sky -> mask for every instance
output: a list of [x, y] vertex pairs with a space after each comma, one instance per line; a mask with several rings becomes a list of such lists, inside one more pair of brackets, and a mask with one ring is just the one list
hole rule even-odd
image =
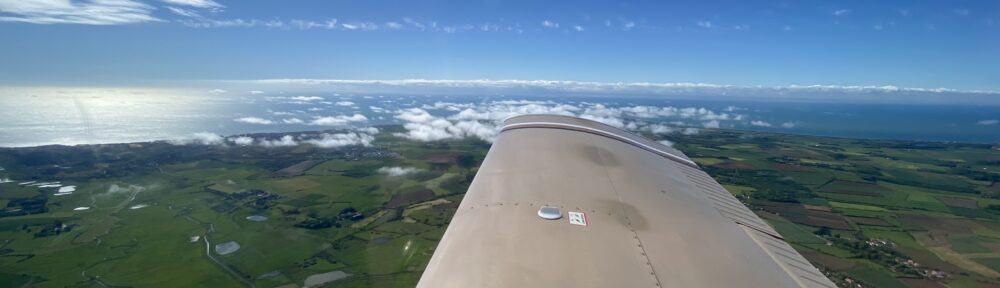
[[213, 0], [0, 0], [0, 85], [15, 86], [48, 85], [128, 86], [170, 81], [300, 79], [392, 80], [397, 79], [475, 79], [552, 80], [609, 83], [703, 83], [746, 87], [810, 85], [945, 88], [967, 91], [1000, 91], [1000, 1], [712, 1], [469, 1], [235, 1]]

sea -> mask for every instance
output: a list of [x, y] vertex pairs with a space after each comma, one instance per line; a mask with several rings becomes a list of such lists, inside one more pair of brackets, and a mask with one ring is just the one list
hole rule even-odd
[[639, 119], [645, 123], [663, 122], [681, 126], [746, 130], [851, 138], [986, 143], [1000, 143], [1000, 106], [848, 103], [769, 100], [765, 101], [713, 99], [707, 100], [620, 95], [560, 96], [519, 95], [451, 95], [320, 92], [211, 91], [164, 88], [15, 87], [0, 89], [0, 147], [21, 147], [60, 144], [67, 145], [135, 142], [177, 139], [204, 132], [226, 135], [253, 133], [306, 131], [405, 123], [398, 114], [406, 109], [422, 109], [440, 117], [452, 116], [467, 108], [483, 112], [498, 112], [489, 109], [504, 109], [508, 113], [526, 105], [553, 107], [564, 105], [579, 112], [590, 111], [614, 116], [614, 109], [643, 106], [675, 109], [679, 111], [696, 111], [694, 116]]

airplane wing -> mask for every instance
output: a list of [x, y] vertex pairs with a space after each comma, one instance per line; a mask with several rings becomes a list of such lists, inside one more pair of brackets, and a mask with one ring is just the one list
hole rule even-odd
[[420, 280], [419, 287], [837, 287], [785, 242], [777, 232], [743, 205], [680, 151], [601, 123], [572, 117], [549, 115], [525, 115], [508, 119], [490, 150]]

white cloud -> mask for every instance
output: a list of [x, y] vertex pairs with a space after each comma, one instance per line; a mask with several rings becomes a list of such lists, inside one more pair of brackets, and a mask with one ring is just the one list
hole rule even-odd
[[697, 128], [692, 128], [688, 127], [690, 128], [685, 128], [682, 132], [683, 135], [694, 135], [700, 133], [700, 130]]
[[264, 94], [265, 93], [264, 91], [256, 90], [255, 90], [248, 91], [249, 94], [254, 95]]
[[363, 128], [359, 128], [353, 129], [357, 132], [361, 133], [365, 133], [373, 135], [380, 133], [380, 131], [378, 128], [372, 127], [361, 127]]
[[228, 141], [240, 146], [248, 146], [253, 144], [254, 139], [250, 137], [246, 136], [241, 136], [237, 137], [231, 137], [227, 139]]
[[222, 136], [213, 133], [205, 132], [201, 132], [199, 133], [194, 133], [190, 136], [185, 138], [170, 140], [169, 143], [176, 145], [198, 144], [205, 145], [217, 145], [224, 144], [225, 140]]
[[838, 10], [833, 11], [833, 15], [838, 16], [843, 16], [847, 15], [851, 13], [851, 10], [849, 9], [842, 9]]
[[332, 18], [325, 21], [318, 21], [304, 20], [294, 19], [290, 21], [290, 25], [296, 28], [301, 29], [308, 29], [319, 28], [326, 29], [330, 30], [338, 28], [338, 19]]
[[645, 126], [644, 129], [646, 129], [655, 134], [669, 134], [674, 132], [677, 130], [674, 128], [666, 125], [658, 124], [650, 124], [652, 125]]
[[387, 28], [395, 30], [400, 29], [403, 27], [402, 24], [401, 24], [397, 22], [393, 22], [389, 21], [391, 22], [386, 22], [384, 26]]
[[376, 106], [369, 106], [369, 108], [372, 112], [379, 113], [383, 113], [388, 112], [384, 108]]
[[337, 126], [349, 124], [353, 122], [361, 122], [368, 121], [368, 118], [363, 115], [359, 114], [354, 114], [350, 116], [342, 115], [334, 116], [318, 117], [314, 119], [310, 122], [310, 125], [333, 126]]
[[178, 22], [185, 26], [195, 28], [245, 27], [251, 27], [262, 26], [271, 28], [280, 27], [284, 25], [280, 20], [273, 20], [263, 21], [252, 19], [248, 20], [240, 19], [229, 19], [221, 20], [209, 19], [202, 17], [193, 19], [179, 19]]
[[323, 97], [315, 96], [293, 96], [295, 97], [290, 97], [288, 98], [289, 100], [305, 102], [318, 101], [324, 100], [324, 98]]
[[339, 101], [334, 103], [336, 104], [334, 105], [341, 106], [354, 106], [355, 104], [354, 102], [348, 101]]
[[346, 29], [349, 30], [362, 30], [367, 31], [374, 30], [378, 30], [378, 25], [370, 22], [353, 22], [351, 23], [342, 23], [341, 26]]
[[754, 126], [766, 127], [770, 127], [773, 126], [769, 123], [764, 121], [756, 120], [754, 120], [749, 123]]
[[262, 80], [251, 80], [252, 84], [321, 86], [325, 89], [348, 88], [363, 91], [426, 93], [459, 93], [471, 91], [485, 91], [501, 94], [530, 93], [535, 94], [547, 92], [558, 93], [570, 93], [658, 95], [665, 95], [682, 97], [697, 94], [700, 99], [706, 97], [760, 99], [830, 99], [842, 102], [931, 103], [1000, 103], [1000, 91], [976, 90], [960, 90], [944, 88], [929, 88], [901, 87], [890, 85], [875, 86], [823, 85], [751, 86], [680, 82], [653, 83], [649, 82], [598, 82], [543, 80], [495, 80], [489, 79], [467, 80], [439, 80], [417, 79], [387, 80], [297, 79], [266, 79]]
[[96, 0], [82, 1], [60, 0], [0, 0], [0, 12], [12, 14], [16, 16], [0, 16], [0, 22], [20, 22], [38, 24], [74, 24], [97, 25], [109, 25], [128, 24], [155, 21], [162, 21], [151, 14], [155, 7], [133, 0]]
[[981, 120], [976, 123], [979, 125], [997, 125], [999, 122], [1000, 124], [1000, 120], [996, 119], [988, 119], [986, 120]]
[[377, 170], [380, 174], [385, 174], [389, 176], [401, 176], [417, 172], [419, 169], [412, 167], [382, 167]]
[[708, 28], [713, 28], [713, 25], [711, 21], [698, 21], [697, 24], [699, 27]]
[[703, 127], [708, 128], [720, 128], [720, 122], [717, 120], [710, 120], [712, 121], [705, 122], [703, 123]]
[[585, 30], [582, 26], [576, 25], [575, 26], [574, 24], [573, 29], [578, 32], [583, 32]]
[[541, 22], [542, 26], [549, 28], [557, 28], [559, 27], [559, 23], [548, 20], [545, 20]]
[[478, 120], [449, 120], [442, 117], [433, 116], [423, 109], [419, 108], [412, 108], [398, 111], [396, 118], [408, 122], [403, 125], [407, 132], [405, 133], [396, 133], [395, 135], [413, 140], [426, 141], [434, 141], [448, 139], [459, 139], [467, 137], [474, 137], [488, 141], [492, 141], [495, 137], [496, 133], [496, 125], [490, 122], [485, 123]]
[[215, 8], [213, 9], [223, 8], [224, 6], [212, 0], [159, 0], [168, 4], [188, 6], [199, 8]]
[[244, 117], [236, 119], [233, 121], [250, 124], [269, 125], [274, 123], [274, 122], [270, 120], [257, 117]]
[[623, 23], [622, 27], [623, 27], [622, 29], [626, 31], [630, 30], [636, 26], [635, 22], [632, 22], [631, 21]]
[[285, 118], [287, 119], [282, 119], [282, 122], [286, 124], [303, 124], [304, 122], [304, 121], [298, 118]]
[[[667, 120], [671, 119], [694, 120], [710, 127], [717, 127], [724, 121], [742, 121], [744, 115], [728, 113], [719, 113], [706, 108], [691, 107], [683, 108], [668, 106], [663, 107], [649, 106], [634, 106], [616, 107], [591, 103], [583, 103], [572, 105], [548, 101], [506, 100], [478, 104], [438, 102], [433, 105], [424, 105], [420, 108], [410, 108], [397, 110], [395, 118], [404, 122], [405, 133], [398, 133], [394, 135], [414, 140], [427, 141], [473, 137], [491, 141], [496, 137], [496, 130], [504, 120], [510, 117], [527, 114], [549, 114], [574, 116], [599, 122], [612, 126], [629, 130], [638, 130], [649, 131], [656, 134], [665, 134], [677, 132], [686, 133], [698, 133], [697, 129], [676, 128], [662, 124], [648, 124], [629, 120], [636, 119], [648, 119]], [[439, 113], [441, 109], [448, 111], [457, 112], [449, 115], [434, 115], [426, 109], [436, 109]], [[669, 123], [679, 126], [693, 125], [677, 121]], [[468, 107], [462, 109], [456, 107]]]
[[176, 7], [168, 6], [167, 9], [173, 13], [181, 16], [188, 17], [201, 17], [201, 16], [198, 12], [193, 10]]
[[222, 89], [213, 89], [208, 91], [210, 92], [208, 93], [217, 94], [226, 93], [229, 91]]
[[358, 145], [365, 146], [371, 146], [371, 142], [374, 141], [374, 136], [368, 133], [348, 132], [346, 133], [342, 133], [330, 134], [324, 133], [321, 138], [301, 141], [304, 143], [308, 143], [323, 148], [333, 148]]
[[795, 123], [791, 122], [785, 122], [780, 125], [784, 128], [793, 128], [797, 125]]
[[291, 135], [286, 135], [277, 140], [259, 139], [260, 145], [266, 147], [285, 147], [294, 146], [298, 145], [298, 144]]

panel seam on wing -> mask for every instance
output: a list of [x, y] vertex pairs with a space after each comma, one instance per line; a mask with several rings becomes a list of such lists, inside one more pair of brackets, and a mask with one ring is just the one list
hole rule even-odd
[[[631, 220], [626, 212], [622, 198], [618, 191], [609, 171], [608, 171], [604, 157], [606, 157], [599, 152], [595, 152], [601, 162], [600, 165], [602, 170], [604, 171], [612, 191], [614, 193], [619, 205], [620, 213], [625, 220], [625, 224], [629, 230], [633, 235], [633, 237], [640, 252], [640, 256], [645, 260], [645, 264], [649, 270], [654, 282], [655, 287], [662, 287], [661, 281], [654, 268], [642, 241], [632, 225]], [[592, 141], [592, 144], [596, 145], [597, 144]]]

